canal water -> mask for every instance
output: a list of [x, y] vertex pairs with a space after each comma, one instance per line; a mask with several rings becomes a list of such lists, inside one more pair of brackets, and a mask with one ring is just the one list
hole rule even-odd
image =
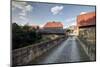
[[74, 37], [70, 37], [67, 39], [61, 44], [56, 47], [53, 48], [39, 57], [40, 58], [37, 58], [29, 64], [50, 64], [54, 63], [52, 64], [57, 63], [62, 63], [77, 62], [84, 62], [82, 61], [86, 62], [84, 61], [90, 61], [89, 58], [86, 54], [81, 45], [80, 46], [81, 42], [80, 44], [78, 40], [77, 42], [77, 37], [73, 36]]

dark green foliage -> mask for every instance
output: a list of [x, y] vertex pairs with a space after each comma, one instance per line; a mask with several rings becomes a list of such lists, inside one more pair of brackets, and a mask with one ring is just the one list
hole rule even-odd
[[71, 30], [69, 29], [67, 29], [66, 32], [71, 32]]
[[30, 31], [30, 26], [27, 25], [23, 26], [19, 26], [18, 24], [14, 23], [12, 23], [12, 48], [15, 49], [27, 46], [37, 42], [38, 41], [42, 38], [41, 34], [37, 33], [35, 29], [31, 29]]

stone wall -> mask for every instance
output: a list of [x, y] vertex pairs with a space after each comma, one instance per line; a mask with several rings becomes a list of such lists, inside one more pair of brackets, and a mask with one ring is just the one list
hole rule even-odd
[[86, 49], [87, 53], [90, 58], [90, 60], [96, 60], [96, 28], [94, 27], [89, 27], [85, 28], [79, 28], [79, 37], [82, 42], [83, 42]]
[[52, 40], [39, 43], [35, 44], [25, 47], [17, 49], [12, 51], [12, 58], [13, 56], [12, 60], [12, 64], [13, 66], [16, 65], [25, 65], [29, 63], [29, 62], [33, 60], [37, 57], [38, 57], [50, 49], [57, 45], [61, 45], [59, 44], [62, 43], [65, 39], [65, 37], [62, 37]]

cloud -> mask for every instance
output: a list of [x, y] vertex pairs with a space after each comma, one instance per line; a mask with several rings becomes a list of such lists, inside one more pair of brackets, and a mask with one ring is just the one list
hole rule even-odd
[[14, 9], [18, 8], [16, 9], [24, 9], [25, 5], [27, 5], [27, 3], [25, 2], [20, 2], [12, 1], [12, 8]]
[[31, 5], [27, 5], [26, 7], [25, 5], [25, 10], [28, 11], [32, 11], [33, 7]]
[[26, 2], [20, 2], [12, 1], [12, 8], [15, 9], [19, 9], [23, 11], [23, 10], [27, 12], [28, 12], [32, 11], [33, 7], [29, 4]]
[[68, 28], [69, 26], [76, 25], [76, 17], [71, 17], [73, 18], [68, 18], [64, 21], [68, 24], [65, 24], [65, 28]]
[[70, 23], [66, 23], [68, 24], [63, 27], [66, 28], [67, 28], [71, 26], [76, 26], [76, 22], [72, 22]]
[[12, 1], [12, 9], [13, 11], [17, 9], [19, 9], [20, 10], [18, 14], [20, 19], [23, 20], [24, 20], [28, 13], [32, 11], [33, 7], [29, 4], [26, 2], [20, 2]]
[[81, 12], [80, 15], [88, 13], [86, 12]]
[[69, 18], [64, 21], [67, 22], [67, 23], [75, 21], [77, 19], [74, 17], [70, 18]]
[[21, 16], [25, 16], [27, 14], [25, 10], [23, 10], [18, 14]]
[[69, 25], [76, 25], [76, 22], [73, 22]]
[[27, 13], [32, 11], [32, 9], [33, 9], [31, 5], [28, 5], [23, 8], [25, 9], [22, 9], [20, 13], [18, 14], [22, 16], [28, 15], [27, 14]]
[[61, 11], [63, 8], [63, 6], [54, 6], [56, 7], [52, 7], [51, 10], [51, 11], [53, 14], [54, 15], [58, 14], [60, 11], [61, 13]]
[[23, 16], [20, 16], [18, 17], [22, 20], [23, 20], [27, 19]]

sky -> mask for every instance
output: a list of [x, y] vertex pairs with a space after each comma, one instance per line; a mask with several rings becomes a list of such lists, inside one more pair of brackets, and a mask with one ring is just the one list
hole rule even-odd
[[95, 10], [95, 6], [88, 6], [84, 5], [86, 6], [80, 5], [65, 4], [49, 3], [33, 2], [25, 1], [27, 2], [23, 1], [25, 2], [20, 1], [22, 2], [18, 1], [20, 2], [16, 1], [18, 2], [13, 1], [12, 4], [12, 23], [16, 22], [17, 24], [22, 25], [28, 24], [31, 25], [39, 25], [41, 27], [48, 22], [53, 21], [62, 22], [62, 23], [64, 26], [64, 28], [69, 27], [67, 26], [75, 25], [77, 21], [76, 20], [78, 15], [90, 12], [94, 12]]

